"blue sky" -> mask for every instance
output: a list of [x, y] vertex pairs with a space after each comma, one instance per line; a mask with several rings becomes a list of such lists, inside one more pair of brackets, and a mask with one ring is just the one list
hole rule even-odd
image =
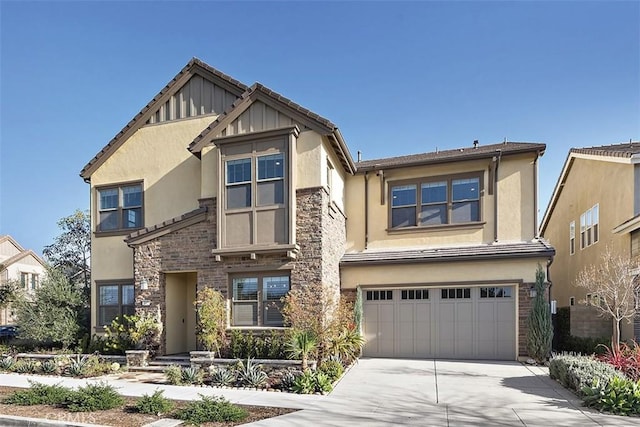
[[608, 144], [640, 139], [640, 1], [491, 2], [122, 2], [37, 2], [0, 0], [0, 234], [9, 234], [38, 253], [59, 233], [55, 221], [89, 205], [89, 187], [78, 175], [83, 166], [194, 56], [247, 84], [258, 81], [338, 124], [354, 156], [359, 149], [367, 159], [469, 146], [477, 138], [482, 145], [507, 140], [545, 142], [548, 148], [540, 164], [540, 208], [543, 213], [569, 148]]

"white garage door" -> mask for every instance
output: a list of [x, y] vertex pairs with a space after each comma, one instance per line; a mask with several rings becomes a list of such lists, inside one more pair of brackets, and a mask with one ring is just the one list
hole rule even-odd
[[364, 355], [372, 357], [443, 358], [510, 360], [515, 359], [515, 288], [511, 286], [485, 286], [481, 287], [395, 289], [391, 290], [363, 290], [364, 321], [363, 326], [366, 342]]

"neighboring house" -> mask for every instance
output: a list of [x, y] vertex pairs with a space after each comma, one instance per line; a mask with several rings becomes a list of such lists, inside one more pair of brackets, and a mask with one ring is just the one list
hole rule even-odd
[[359, 286], [364, 293], [366, 355], [511, 359], [525, 355], [525, 323], [537, 264], [545, 268], [554, 250], [536, 237], [536, 189], [538, 158], [545, 150], [544, 144], [506, 143], [374, 161], [354, 162], [339, 130], [333, 123], [256, 82], [250, 88], [194, 58], [99, 154], [87, 164], [80, 174], [91, 186], [92, 246], [92, 328], [98, 333], [118, 315], [159, 310], [164, 327], [160, 352], [177, 353], [196, 348], [194, 301], [197, 289], [213, 286], [227, 298], [230, 328], [257, 331], [283, 327], [280, 298], [293, 288], [314, 283], [352, 300]]
[[[21, 246], [9, 235], [0, 236], [0, 284], [4, 284], [12, 281], [18, 284], [18, 288], [23, 291], [32, 294], [39, 285], [46, 272], [46, 265], [42, 259], [31, 250], [26, 250]], [[15, 322], [15, 318], [11, 306], [0, 308], [0, 325], [11, 324]]]
[[[577, 336], [610, 336], [612, 332], [611, 320], [597, 315], [598, 311], [586, 303], [592, 297], [586, 289], [575, 287], [575, 282], [580, 271], [590, 265], [599, 263], [605, 250], [609, 247], [614, 255], [633, 256], [640, 255], [640, 142], [582, 148], [572, 148], [568, 155], [541, 224], [541, 233], [557, 250], [556, 258], [550, 268], [550, 276], [553, 283], [551, 294], [558, 307], [570, 307], [571, 334]], [[622, 340], [640, 336], [639, 330], [634, 331], [633, 325], [623, 321], [622, 328]]]

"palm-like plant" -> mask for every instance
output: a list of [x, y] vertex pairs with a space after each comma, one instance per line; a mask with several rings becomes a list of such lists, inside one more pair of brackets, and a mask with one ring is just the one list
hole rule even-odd
[[309, 355], [313, 354], [317, 347], [317, 342], [311, 331], [295, 331], [291, 337], [287, 345], [287, 351], [290, 357], [302, 359], [302, 370], [305, 371], [308, 369], [308, 361]]

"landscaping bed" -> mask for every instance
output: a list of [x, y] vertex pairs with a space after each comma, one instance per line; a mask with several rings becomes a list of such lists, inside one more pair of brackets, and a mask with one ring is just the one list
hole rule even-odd
[[[90, 412], [72, 412], [62, 407], [50, 405], [38, 405], [24, 406], [1, 403], [16, 391], [25, 390], [20, 388], [6, 387], [0, 387], [0, 414], [7, 415], [70, 422], [86, 423], [122, 427], [139, 427], [162, 418], [170, 418], [171, 414], [162, 416], [142, 414], [135, 411], [135, 405], [139, 398], [124, 397], [124, 405], [117, 408]], [[284, 408], [249, 406], [237, 405], [248, 411], [248, 416], [241, 421], [234, 422], [204, 423], [200, 425], [209, 427], [218, 426], [232, 426], [244, 424], [289, 413], [296, 410]], [[184, 408], [189, 402], [182, 401], [173, 401], [176, 410]]]

